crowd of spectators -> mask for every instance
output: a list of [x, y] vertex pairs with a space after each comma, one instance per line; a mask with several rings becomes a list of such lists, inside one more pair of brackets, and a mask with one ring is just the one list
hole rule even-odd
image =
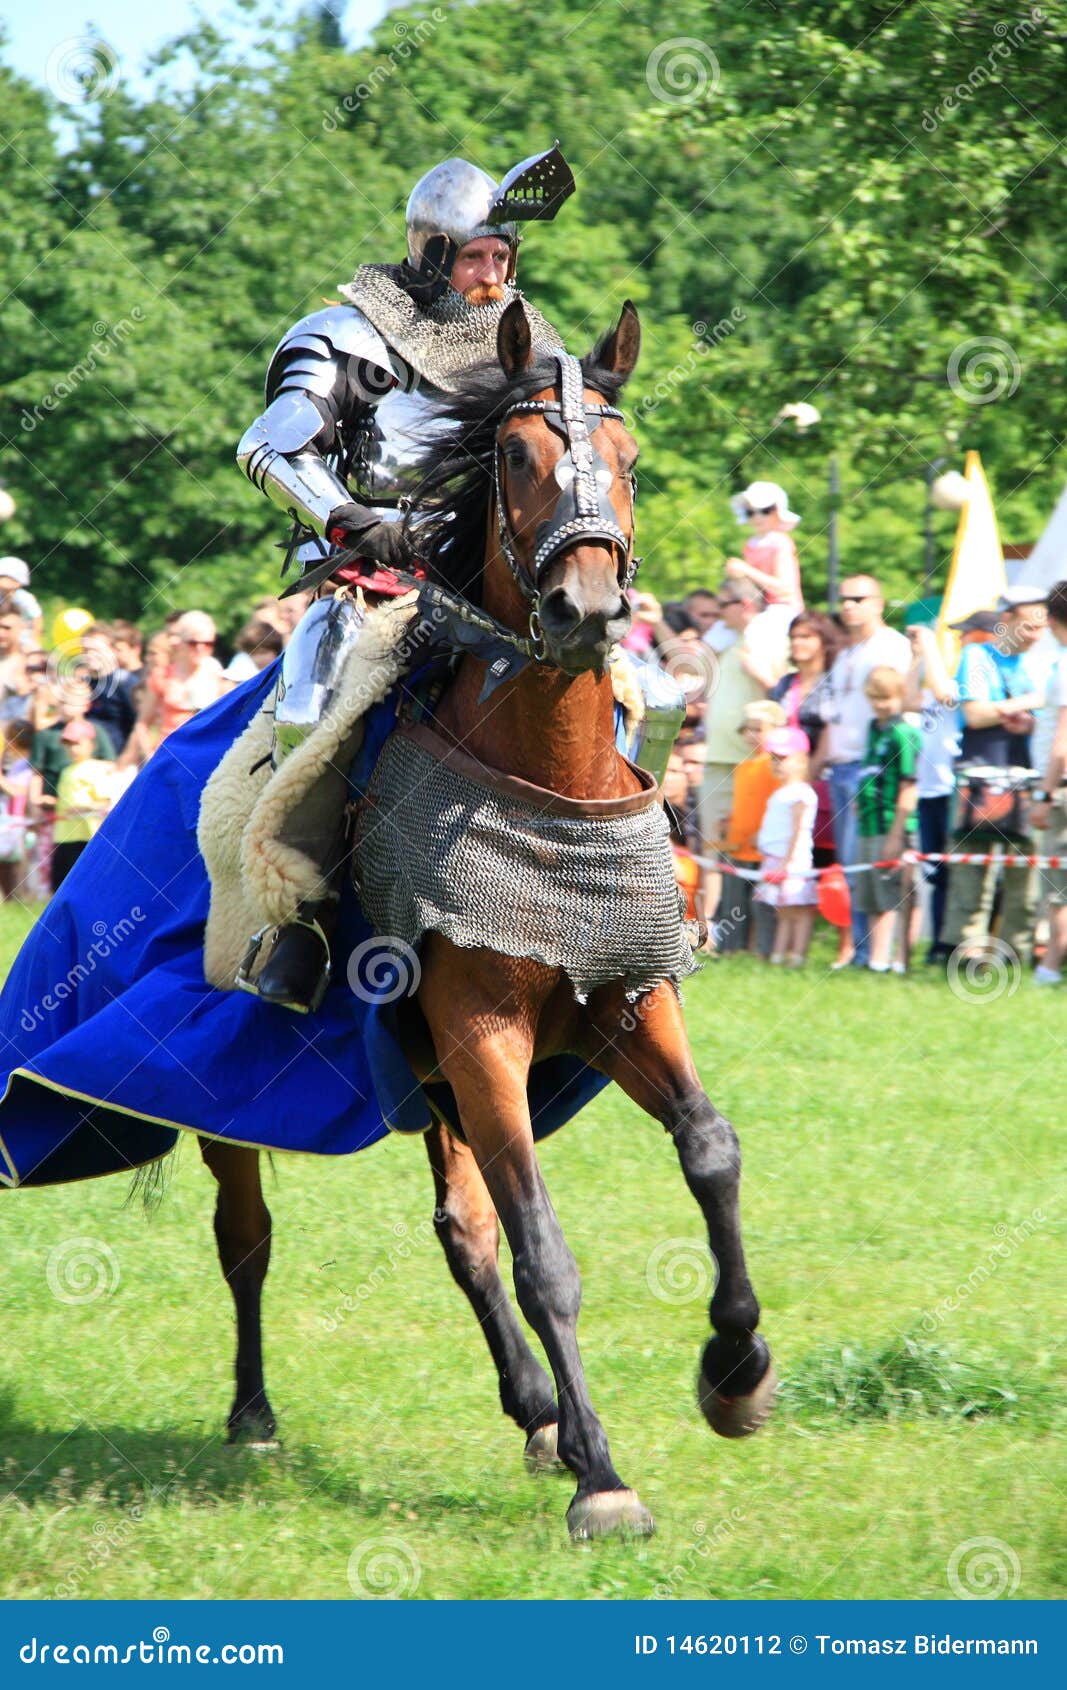
[[259, 601], [235, 641], [232, 657], [225, 667], [216, 655], [217, 637], [214, 620], [201, 610], [173, 611], [150, 635], [124, 619], [68, 629], [62, 617], [46, 649], [41, 608], [29, 590], [29, 571], [23, 559], [0, 559], [0, 899], [41, 900], [60, 885], [114, 803], [166, 736], [205, 706], [271, 663], [281, 652], [308, 603], [305, 595]]
[[[636, 630], [626, 643], [636, 661], [660, 665], [678, 680], [686, 694], [686, 720], [664, 787], [675, 817], [676, 855], [696, 913], [708, 920], [707, 950], [719, 956], [749, 950], [778, 965], [802, 967], [819, 913], [838, 929], [835, 969], [850, 966], [887, 974], [906, 972], [922, 940], [926, 962], [954, 966], [1007, 946], [1022, 966], [1035, 959], [1035, 937], [1048, 938], [1033, 975], [1039, 985], [1058, 983], [1067, 941], [1067, 870], [1019, 861], [1067, 851], [1067, 581], [1049, 591], [1021, 584], [954, 627], [961, 657], [950, 668], [934, 627], [917, 623], [900, 632], [887, 625], [882, 586], [869, 574], [844, 578], [833, 615], [805, 605], [787, 495], [773, 483], [754, 483], [734, 504], [753, 532], [742, 557], [728, 560], [720, 583], [661, 606], [650, 594], [635, 593]], [[1010, 860], [947, 865], [922, 859], [950, 854]]]
[[[957, 626], [960, 660], [951, 672], [932, 626], [888, 627], [881, 585], [868, 574], [844, 578], [833, 615], [805, 604], [793, 530], [798, 520], [780, 486], [755, 482], [733, 502], [739, 521], [751, 529], [741, 557], [728, 559], [720, 583], [662, 605], [649, 593], [634, 592], [634, 625], [625, 643], [634, 661], [666, 670], [686, 693], [685, 721], [663, 783], [674, 830], [678, 876], [693, 915], [706, 919], [711, 954], [755, 953], [775, 965], [803, 967], [820, 914], [838, 931], [835, 967], [904, 973], [923, 934], [927, 961], [945, 963], [1007, 945], [1023, 964], [1034, 957], [1035, 931], [1048, 936], [1033, 975], [1040, 985], [1058, 983], [1067, 943], [1067, 869], [922, 861], [949, 852], [1014, 858], [1067, 856], [1067, 656], [1067, 581], [1049, 592], [1019, 585]], [[150, 635], [127, 621], [93, 622], [45, 646], [42, 615], [22, 559], [0, 557], [0, 898], [45, 899], [64, 878], [114, 802], [169, 732], [279, 656], [307, 605], [306, 595], [257, 602], [224, 668], [212, 618], [200, 610], [173, 611]]]

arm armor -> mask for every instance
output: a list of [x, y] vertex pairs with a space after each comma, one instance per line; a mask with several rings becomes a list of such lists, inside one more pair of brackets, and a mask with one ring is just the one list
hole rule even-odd
[[340, 448], [338, 425], [351, 422], [360, 407], [372, 408], [399, 384], [386, 344], [363, 313], [352, 306], [332, 306], [303, 318], [280, 343], [271, 360], [266, 383], [267, 408], [241, 438], [236, 457], [250, 480], [278, 507], [322, 535], [331, 513], [353, 496], [326, 459]]

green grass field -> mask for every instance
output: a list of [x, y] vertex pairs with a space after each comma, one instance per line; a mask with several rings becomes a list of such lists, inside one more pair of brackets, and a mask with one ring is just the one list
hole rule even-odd
[[[779, 1414], [749, 1443], [719, 1442], [699, 1418], [693, 1387], [709, 1292], [698, 1217], [663, 1133], [613, 1090], [542, 1149], [546, 1179], [585, 1280], [580, 1332], [590, 1387], [621, 1471], [657, 1516], [652, 1540], [570, 1546], [563, 1523], [570, 1483], [525, 1475], [519, 1433], [499, 1412], [490, 1360], [428, 1225], [433, 1200], [422, 1145], [397, 1138], [344, 1163], [281, 1158], [267, 1192], [277, 1231], [265, 1302], [267, 1380], [285, 1444], [276, 1455], [227, 1449], [221, 1435], [231, 1391], [232, 1313], [211, 1236], [212, 1185], [192, 1140], [184, 1142], [164, 1205], [147, 1218], [119, 1179], [3, 1196], [0, 1560], [5, 1597], [509, 1597], [950, 1597], [959, 1584], [1042, 1598], [1063, 1587], [1056, 1546], [1063, 1505], [1061, 1362], [1064, 998], [1023, 982], [994, 1001], [958, 1001], [942, 979], [781, 974], [744, 959], [710, 965], [686, 990], [691, 1035], [708, 1091], [739, 1129], [745, 1161], [743, 1204], [749, 1262], [784, 1385]], [[89, 1303], [62, 1302], [49, 1289], [49, 1263], [74, 1239], [90, 1238], [110, 1289]], [[30, 917], [0, 911], [0, 962], [6, 968]]]

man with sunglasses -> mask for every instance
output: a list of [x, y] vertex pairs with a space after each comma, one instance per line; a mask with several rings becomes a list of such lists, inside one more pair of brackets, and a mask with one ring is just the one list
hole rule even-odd
[[[1047, 594], [1043, 588], [1020, 583], [1006, 588], [995, 606], [994, 639], [988, 643], [964, 645], [956, 677], [961, 733], [957, 778], [957, 802], [952, 850], [963, 853], [1031, 856], [1035, 851], [1025, 778], [1011, 772], [1030, 768], [1031, 739], [1045, 702], [1050, 656], [1038, 655], [1047, 634]], [[942, 941], [947, 961], [959, 947], [967, 955], [981, 955], [987, 945], [998, 876], [1000, 880], [999, 936], [1025, 965], [1031, 958], [1038, 889], [1038, 871], [1026, 868], [998, 869], [997, 865], [955, 864], [950, 867]], [[1006, 771], [998, 781], [996, 770]]]
[[[888, 665], [906, 677], [911, 665], [911, 648], [905, 636], [889, 628], [884, 621], [884, 600], [879, 584], [872, 576], [848, 576], [842, 583], [837, 610], [846, 638], [829, 672], [823, 714], [825, 725], [816, 753], [811, 776], [823, 775], [829, 781], [835, 849], [838, 860], [843, 866], [857, 863], [858, 825], [856, 798], [862, 776], [872, 712], [865, 688], [872, 669]], [[866, 967], [869, 960], [868, 917], [853, 905], [852, 922], [855, 967]]]

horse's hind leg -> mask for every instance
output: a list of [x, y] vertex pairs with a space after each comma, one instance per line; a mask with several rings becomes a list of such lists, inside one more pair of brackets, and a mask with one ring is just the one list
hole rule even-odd
[[556, 1448], [558, 1414], [551, 1381], [531, 1351], [512, 1308], [498, 1268], [499, 1229], [496, 1212], [472, 1152], [436, 1121], [425, 1137], [434, 1182], [436, 1202], [434, 1224], [453, 1277], [469, 1301], [480, 1324], [498, 1372], [501, 1406], [526, 1435], [526, 1460], [533, 1471], [560, 1468]]
[[760, 1312], [745, 1264], [739, 1213], [740, 1151], [734, 1128], [710, 1103], [696, 1073], [676, 992], [667, 982], [634, 1005], [627, 1004], [620, 991], [596, 1001], [584, 1055], [661, 1124], [673, 1139], [686, 1181], [703, 1214], [718, 1277], [708, 1310], [715, 1333], [704, 1348], [698, 1385], [700, 1406], [711, 1427], [722, 1436], [741, 1437], [757, 1430], [770, 1412], [777, 1382], [767, 1344], [756, 1333]]
[[276, 1421], [266, 1394], [262, 1366], [261, 1299], [271, 1251], [271, 1218], [262, 1194], [258, 1150], [215, 1139], [200, 1138], [202, 1157], [218, 1183], [214, 1225], [221, 1267], [234, 1299], [237, 1325], [236, 1390], [227, 1425], [230, 1440], [269, 1445], [275, 1441]]

